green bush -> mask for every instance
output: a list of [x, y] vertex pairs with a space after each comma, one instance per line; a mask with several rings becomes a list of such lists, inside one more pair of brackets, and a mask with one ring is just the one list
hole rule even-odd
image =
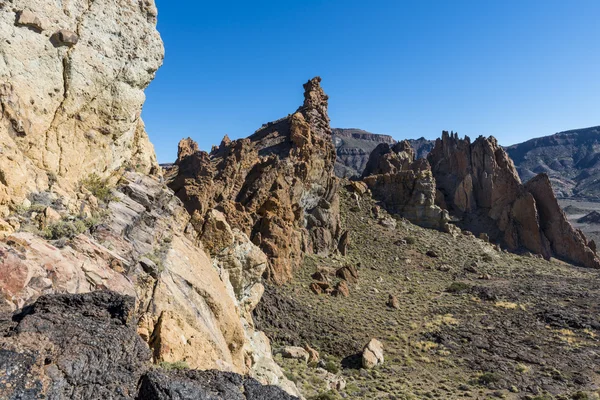
[[467, 284], [463, 282], [453, 282], [446, 290], [446, 292], [451, 293], [460, 293], [468, 291], [471, 287]]
[[336, 374], [338, 373], [340, 369], [337, 363], [333, 361], [327, 361], [324, 367], [324, 369], [331, 373]]
[[487, 386], [500, 380], [500, 376], [497, 374], [491, 372], [487, 372], [478, 377], [478, 382], [482, 385]]
[[189, 369], [189, 365], [184, 361], [178, 361], [173, 363], [167, 362], [162, 362], [158, 365], [163, 369], [168, 370], [180, 370]]
[[50, 240], [57, 240], [62, 238], [71, 239], [78, 235], [87, 231], [99, 223], [97, 218], [87, 218], [85, 219], [77, 219], [72, 221], [68, 220], [63, 220], [49, 224], [43, 231], [43, 235]]
[[408, 237], [405, 238], [405, 239], [407, 243], [407, 244], [412, 245], [414, 245], [416, 243], [416, 239], [414, 237], [410, 236]]
[[107, 179], [102, 179], [95, 173], [90, 175], [86, 178], [81, 181], [81, 186], [90, 191], [98, 200], [102, 202], [107, 203], [114, 200], [115, 198], [113, 195]]

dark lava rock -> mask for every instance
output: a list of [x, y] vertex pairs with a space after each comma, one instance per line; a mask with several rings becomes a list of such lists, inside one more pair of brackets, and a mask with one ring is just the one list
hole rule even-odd
[[155, 370], [149, 372], [142, 377], [137, 400], [259, 400], [278, 400], [297, 399], [276, 386], [263, 386], [253, 379], [243, 377], [237, 374], [214, 371], [163, 371]]
[[276, 386], [262, 386], [258, 381], [235, 374], [217, 371], [172, 371], [150, 370], [151, 353], [137, 333], [134, 315], [135, 299], [107, 291], [83, 294], [43, 295], [33, 304], [11, 317], [4, 314], [0, 315], [0, 399], [17, 400], [30, 400], [43, 398], [52, 400], [73, 399], [77, 400], [114, 399], [164, 400], [195, 399], [202, 400], [237, 399], [254, 400], [295, 399]]
[[150, 352], [135, 330], [135, 324], [128, 324], [133, 315], [135, 299], [110, 292], [96, 292], [79, 295], [49, 295], [40, 297], [37, 302], [12, 318], [18, 323], [0, 339], [0, 376], [5, 377], [0, 389], [0, 399], [36, 399], [40, 398], [59, 399], [126, 399], [135, 397], [139, 378], [150, 361]]

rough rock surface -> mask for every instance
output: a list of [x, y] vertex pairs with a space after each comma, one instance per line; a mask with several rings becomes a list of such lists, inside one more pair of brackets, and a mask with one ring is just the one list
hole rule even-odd
[[227, 370], [260, 375], [261, 383], [287, 385], [293, 394], [293, 385], [289, 385], [272, 358], [268, 339], [254, 329], [250, 314], [262, 295], [261, 275], [266, 267], [266, 256], [240, 232], [223, 225], [223, 229], [231, 234], [226, 247], [212, 259], [204, 250], [196, 232], [189, 224], [190, 217], [177, 197], [159, 179], [129, 171], [121, 179], [112, 201], [107, 206], [105, 219], [89, 235], [81, 234], [65, 242], [59, 241], [51, 243], [40, 237], [24, 231], [10, 234], [0, 242], [0, 260], [2, 267], [0, 287], [5, 311], [14, 311], [45, 293], [79, 293], [107, 289], [136, 297], [140, 319], [138, 332], [149, 343], [154, 362], [173, 362], [184, 361], [192, 368]]
[[452, 215], [460, 220], [457, 224], [475, 234], [486, 233], [491, 240], [500, 242], [512, 250], [525, 249], [548, 258], [555, 256], [586, 267], [600, 268], [600, 261], [593, 249], [596, 245], [588, 243], [584, 235], [573, 228], [560, 208], [552, 190], [549, 179], [545, 174], [541, 174], [526, 184], [522, 184], [512, 161], [506, 152], [498, 144], [495, 138], [480, 137], [472, 144], [469, 138], [459, 139], [457, 134], [443, 132], [442, 138], [437, 140], [435, 147], [428, 157], [439, 192], [438, 204], [448, 210]]
[[513, 160], [523, 182], [527, 181], [540, 173], [548, 174], [557, 197], [562, 198], [574, 197], [598, 200], [600, 196], [600, 126], [557, 133], [553, 135], [533, 139], [505, 148]]
[[272, 386], [262, 386], [256, 380], [243, 377], [237, 374], [214, 371], [163, 371], [155, 370], [147, 373], [141, 380], [138, 400], [290, 400], [298, 398], [287, 394], [279, 388]]
[[149, 370], [151, 357], [149, 349], [136, 332], [135, 309], [135, 298], [105, 291], [73, 295], [46, 295], [41, 297], [32, 305], [15, 314], [11, 320], [0, 318], [2, 329], [0, 340], [0, 375], [3, 379], [0, 389], [0, 397], [8, 399], [146, 399], [293, 399], [279, 388], [260, 385], [257, 381], [231, 373], [216, 371], [173, 371]]
[[163, 59], [163, 45], [156, 28], [157, 11], [153, 0], [141, 1], [74, 0], [67, 2], [50, 2], [46, 0], [15, 0], [0, 6], [0, 93], [0, 140], [2, 147], [0, 158], [0, 214], [7, 215], [9, 205], [19, 204], [30, 191], [47, 189], [53, 178], [58, 177], [58, 184], [69, 190], [82, 178], [82, 171], [105, 176], [127, 164], [143, 172], [152, 172], [157, 166], [153, 150], [144, 129], [140, 114], [145, 97], [143, 91], [153, 78]]
[[363, 174], [363, 181], [370, 189], [374, 198], [382, 202], [389, 211], [399, 214], [417, 225], [447, 231], [449, 218], [446, 212], [436, 205], [436, 183], [434, 179], [428, 162], [423, 159], [415, 160], [415, 153], [408, 141], [398, 142], [392, 148], [387, 144], [380, 144], [371, 154]]
[[8, 399], [35, 399], [39, 398], [60, 399], [119, 399], [135, 398], [137, 382], [150, 360], [150, 352], [136, 332], [133, 319], [135, 303], [134, 298], [121, 296], [111, 292], [96, 292], [83, 295], [57, 295], [45, 296], [13, 318], [16, 323], [11, 329], [3, 331], [0, 340], [0, 375], [7, 379], [0, 387], [0, 397]]
[[202, 236], [206, 227], [213, 224], [213, 209], [218, 209], [233, 228], [239, 229], [264, 251], [269, 258], [267, 276], [276, 283], [283, 283], [290, 279], [292, 270], [299, 264], [305, 252], [324, 255], [336, 250], [340, 237], [338, 183], [333, 173], [335, 155], [327, 111], [328, 99], [320, 85], [320, 78], [314, 78], [305, 84], [304, 104], [292, 115], [264, 126], [247, 139], [231, 141], [227, 138], [210, 153], [196, 150], [197, 146], [188, 139], [180, 143], [177, 175], [170, 184], [191, 215], [193, 225]]
[[367, 369], [373, 368], [384, 363], [383, 345], [380, 341], [376, 339], [372, 339], [364, 348], [362, 355], [362, 366]]
[[[385, 143], [391, 146], [397, 143], [391, 136], [373, 133], [360, 129], [351, 129], [333, 128], [333, 138], [337, 156], [335, 167], [335, 172], [338, 177], [351, 179], [358, 178], [362, 175], [369, 159], [370, 155], [379, 144]], [[428, 140], [422, 137], [418, 139], [409, 139], [408, 141], [414, 150], [417, 159], [426, 158], [428, 153], [433, 147], [434, 141]]]

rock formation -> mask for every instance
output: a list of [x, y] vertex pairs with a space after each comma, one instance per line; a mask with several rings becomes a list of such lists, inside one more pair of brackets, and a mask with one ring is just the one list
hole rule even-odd
[[[0, 30], [4, 39], [0, 45], [0, 276], [0, 313], [24, 312], [12, 318], [19, 324], [13, 327], [8, 320], [0, 322], [0, 327], [10, 327], [1, 341], [0, 362], [4, 375], [13, 362], [21, 374], [2, 398], [37, 398], [45, 393], [48, 398], [135, 398], [139, 377], [149, 367], [146, 363], [184, 363], [193, 369], [213, 369], [251, 375], [263, 384], [276, 384], [295, 394], [297, 390], [274, 362], [268, 338], [255, 329], [251, 314], [263, 294], [262, 275], [267, 267], [267, 256], [239, 229], [231, 226], [217, 210], [212, 210], [201, 236], [190, 224], [190, 215], [160, 176], [153, 149], [140, 118], [145, 89], [163, 60], [163, 45], [155, 28], [157, 12], [153, 1], [82, 1], [57, 2], [17, 0], [0, 4]], [[307, 124], [313, 130], [321, 128], [314, 112], [322, 112], [318, 97], [308, 97]], [[236, 376], [229, 386], [239, 391], [238, 381], [254, 389], [254, 381]], [[198, 375], [193, 387], [210, 385]], [[305, 192], [321, 191], [315, 181]], [[105, 290], [114, 291], [111, 295], [87, 294]]]
[[151, 353], [136, 332], [135, 309], [135, 298], [106, 291], [92, 293], [75, 295], [46, 295], [41, 297], [32, 305], [15, 314], [12, 319], [0, 318], [0, 374], [3, 378], [0, 388], [0, 397], [8, 399], [36, 399], [40, 398], [59, 399], [165, 399], [293, 399], [279, 388], [261, 385], [256, 381], [231, 373], [216, 371], [164, 371], [151, 369]]
[[565, 215], [559, 207], [548, 178], [545, 174], [540, 174], [525, 185], [522, 184], [512, 161], [504, 150], [493, 137], [488, 138], [480, 137], [472, 144], [469, 138], [459, 139], [457, 134], [443, 132], [442, 138], [437, 140], [435, 147], [428, 157], [438, 189], [442, 193], [438, 198], [438, 204], [460, 220], [458, 225], [476, 234], [485, 233], [494, 241], [499, 241], [511, 250], [524, 249], [548, 257], [555, 256], [586, 267], [600, 268], [600, 262], [594, 250], [595, 244], [587, 242], [584, 235], [569, 224]]
[[396, 143], [392, 148], [386, 143], [378, 145], [371, 155], [363, 173], [363, 181], [370, 189], [374, 198], [382, 202], [388, 210], [399, 214], [417, 225], [448, 231], [448, 214], [435, 204], [436, 196], [436, 185], [428, 162], [423, 159], [415, 160], [415, 153], [408, 141]]
[[103, 0], [89, 1], [49, 2], [45, 0], [17, 0], [0, 4], [0, 81], [0, 140], [2, 147], [0, 158], [0, 217], [7, 216], [10, 206], [20, 205], [29, 192], [45, 190], [58, 178], [58, 185], [69, 191], [82, 179], [82, 172], [106, 176], [126, 164], [144, 173], [156, 170], [157, 164], [140, 115], [145, 96], [143, 91], [153, 78], [162, 61], [164, 52], [162, 42], [156, 28], [157, 11], [153, 0], [134, 2], [123, 0], [111, 1]]
[[[179, 146], [178, 173], [170, 185], [192, 216], [192, 223], [202, 238], [217, 222], [213, 209], [218, 209], [231, 226], [247, 236], [267, 254], [269, 263], [266, 274], [273, 282], [283, 283], [291, 278], [293, 269], [298, 266], [305, 252], [327, 254], [337, 248], [340, 235], [338, 183], [333, 173], [335, 156], [327, 112], [328, 99], [320, 85], [320, 78], [314, 78], [305, 84], [304, 104], [292, 115], [265, 125], [248, 138], [232, 141], [226, 138], [209, 153], [197, 150], [197, 145], [188, 139], [182, 141]], [[220, 250], [213, 248], [210, 253], [215, 254]]]
[[[335, 167], [335, 172], [338, 177], [351, 179], [358, 178], [362, 175], [371, 154], [379, 144], [385, 143], [392, 147], [397, 142], [391, 136], [379, 134], [371, 133], [361, 129], [350, 129], [332, 128], [333, 138], [337, 156]], [[409, 139], [408, 141], [414, 150], [417, 159], [426, 158], [428, 153], [433, 147], [434, 141], [428, 140], [422, 137], [418, 139]]]

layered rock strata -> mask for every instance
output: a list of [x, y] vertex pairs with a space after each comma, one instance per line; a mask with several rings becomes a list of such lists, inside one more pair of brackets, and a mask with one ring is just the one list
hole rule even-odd
[[[265, 125], [248, 138], [232, 141], [226, 138], [209, 153], [197, 150], [197, 145], [189, 139], [183, 140], [179, 145], [178, 174], [169, 184], [192, 216], [192, 224], [202, 237], [216, 223], [213, 209], [218, 209], [231, 226], [249, 237], [268, 257], [268, 267], [265, 275], [276, 283], [284, 283], [291, 278], [293, 269], [299, 265], [304, 253], [328, 254], [336, 249], [340, 235], [338, 182], [334, 175], [335, 155], [327, 111], [328, 99], [320, 85], [320, 78], [314, 78], [305, 84], [304, 104], [292, 115]], [[211, 248], [211, 254], [217, 254], [221, 248]]]
[[600, 261], [596, 255], [594, 243], [588, 243], [583, 233], [573, 228], [558, 205], [549, 180], [545, 174], [540, 174], [525, 185], [522, 184], [512, 161], [503, 148], [499, 146], [495, 138], [478, 137], [472, 144], [469, 138], [459, 139], [457, 134], [443, 132], [442, 138], [437, 140], [434, 148], [428, 157], [438, 189], [442, 195], [438, 197], [438, 204], [447, 210], [459, 220], [458, 224], [476, 234], [485, 233], [494, 241], [498, 241], [512, 250], [525, 249], [548, 258], [555, 256], [586, 267], [600, 268]]
[[144, 173], [157, 171], [156, 159], [140, 116], [146, 87], [163, 61], [164, 48], [156, 27], [157, 11], [153, 0], [136, 2], [117, 0], [50, 2], [46, 0], [16, 0], [0, 4], [0, 93], [0, 178], [0, 217], [7, 215], [11, 206], [20, 205], [28, 193], [48, 189], [55, 181], [69, 191], [82, 179], [82, 172], [105, 176], [127, 164]]
[[391, 147], [386, 143], [381, 144], [371, 153], [363, 174], [363, 181], [370, 189], [374, 198], [382, 202], [389, 211], [397, 213], [418, 225], [425, 227], [449, 231], [448, 214], [435, 204], [436, 196], [436, 185], [428, 162], [423, 159], [415, 160], [415, 152], [408, 141], [402, 141]]

